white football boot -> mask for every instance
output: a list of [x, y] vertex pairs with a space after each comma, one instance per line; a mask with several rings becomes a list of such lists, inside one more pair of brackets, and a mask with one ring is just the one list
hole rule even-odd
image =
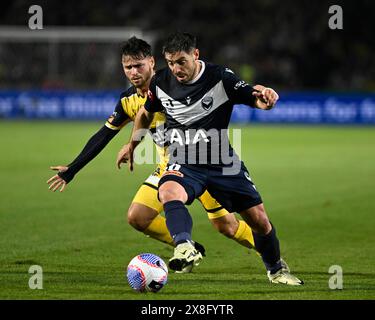
[[174, 255], [169, 261], [169, 268], [174, 271], [182, 273], [191, 272], [192, 268], [198, 265], [202, 259], [202, 254], [194, 246], [193, 242], [188, 241], [180, 244], [174, 248]]
[[280, 259], [281, 261], [282, 268], [272, 275], [268, 270], [267, 275], [271, 283], [285, 284], [288, 285], [297, 286], [302, 285], [305, 283], [290, 273], [290, 269], [286, 263], [283, 259]]
[[290, 269], [286, 262], [281, 258], [280, 259], [280, 260], [283, 272], [284, 271], [290, 273]]
[[[206, 256], [205, 251], [205, 250], [204, 246], [199, 243], [195, 241], [191, 240], [196, 250], [201, 253], [204, 258]], [[175, 273], [191, 273], [194, 266], [194, 263], [191, 263], [187, 265], [180, 271], [175, 271]], [[199, 263], [198, 261], [196, 265], [199, 265]]]

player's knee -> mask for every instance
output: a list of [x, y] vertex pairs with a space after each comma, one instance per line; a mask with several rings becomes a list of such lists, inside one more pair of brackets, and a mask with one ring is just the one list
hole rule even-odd
[[241, 215], [248, 223], [254, 231], [258, 233], [263, 235], [267, 234], [271, 231], [272, 227], [272, 226], [266, 213], [263, 205], [261, 204], [245, 211], [245, 212], [241, 213]]
[[237, 231], [238, 227], [237, 228], [234, 226], [225, 224], [219, 227], [219, 232], [229, 238], [234, 238], [235, 235]]
[[262, 220], [260, 224], [259, 224], [257, 229], [258, 233], [265, 235], [269, 233], [272, 229], [272, 227], [269, 220], [267, 219], [266, 218], [263, 222]]
[[229, 238], [234, 238], [235, 235], [238, 229], [238, 221], [235, 221], [235, 223], [229, 223], [220, 219], [214, 219], [213, 218], [212, 223], [216, 229], [218, 231], [222, 234]]
[[146, 229], [148, 225], [148, 222], [144, 220], [142, 216], [140, 211], [135, 208], [135, 207], [131, 205], [128, 210], [127, 215], [127, 220], [130, 225], [134, 228], [139, 231], [142, 231]]
[[187, 200], [187, 195], [183, 187], [177, 183], [172, 181], [168, 181], [159, 186], [159, 200], [164, 204], [170, 201], [182, 201], [184, 204]]
[[265, 212], [260, 212], [257, 216], [256, 231], [261, 234], [267, 234], [271, 231], [272, 227], [270, 222]]

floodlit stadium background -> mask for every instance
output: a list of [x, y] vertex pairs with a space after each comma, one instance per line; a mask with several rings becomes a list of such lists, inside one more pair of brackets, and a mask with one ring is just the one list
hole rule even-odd
[[[280, 101], [274, 110], [265, 112], [242, 106], [235, 107], [232, 124], [243, 129], [242, 155], [265, 199], [272, 219], [278, 227], [282, 246], [292, 266], [310, 285], [301, 292], [272, 292], [266, 281], [262, 266], [255, 254], [245, 263], [242, 249], [213, 231], [199, 206], [193, 205], [194, 233], [201, 238], [211, 253], [196, 273], [187, 275], [183, 283], [173, 275], [167, 288], [157, 295], [158, 299], [373, 299], [375, 286], [372, 251], [375, 202], [374, 170], [375, 156], [375, 75], [374, 1], [219, 1], [84, 1], [3, 1], [0, 17], [0, 139], [1, 146], [0, 233], [1, 298], [88, 298], [137, 299], [123, 280], [122, 268], [131, 257], [145, 250], [157, 253], [167, 260], [171, 251], [130, 228], [124, 220], [124, 214], [140, 184], [152, 172], [153, 166], [138, 166], [131, 179], [125, 170], [118, 172], [114, 165], [116, 153], [129, 136], [129, 129], [116, 138], [101, 155], [80, 172], [64, 194], [49, 194], [45, 182], [52, 174], [48, 166], [69, 163], [112, 112], [120, 93], [129, 86], [122, 71], [120, 55], [121, 42], [133, 35], [147, 39], [153, 46], [158, 68], [166, 66], [160, 52], [163, 39], [176, 29], [196, 34], [202, 59], [227, 66], [251, 84], [266, 84], [280, 93]], [[43, 265], [47, 274], [45, 289], [38, 292], [27, 289], [28, 267], [33, 264]], [[336, 264], [343, 266], [347, 291], [332, 293], [328, 288], [328, 267]], [[332, 30], [328, 27], [329, 5], [342, 5], [344, 30]], [[35, 3], [43, 8], [43, 30], [30, 30], [28, 9]], [[223, 252], [232, 254], [223, 260]]]
[[26, 1], [8, 2], [1, 14], [0, 45], [0, 117], [57, 118], [83, 119], [90, 118], [101, 119], [111, 111], [114, 100], [128, 85], [121, 68], [119, 51], [122, 41], [132, 35], [143, 37], [153, 45], [158, 68], [165, 66], [161, 53], [162, 43], [168, 33], [175, 30], [185, 30], [197, 35], [202, 59], [229, 66], [248, 83], [261, 83], [273, 87], [279, 92], [283, 93], [281, 103], [284, 107], [266, 114], [246, 108], [237, 108], [232, 121], [328, 123], [375, 123], [374, 81], [375, 63], [373, 56], [374, 42], [371, 31], [375, 25], [371, 17], [373, 5], [370, 1], [362, 1], [358, 4], [349, 1], [341, 2], [344, 13], [344, 30], [332, 30], [327, 26], [330, 15], [327, 10], [334, 3], [301, 1], [297, 4], [291, 1], [281, 5], [276, 1], [249, 1], [245, 2], [211, 1], [204, 4], [199, 1], [188, 1], [177, 4], [169, 1], [151, 2], [143, 6], [136, 1], [114, 1], [107, 4], [96, 1], [88, 1], [56, 3], [48, 1], [39, 3], [43, 10], [43, 30], [29, 30], [28, 25], [30, 3]]

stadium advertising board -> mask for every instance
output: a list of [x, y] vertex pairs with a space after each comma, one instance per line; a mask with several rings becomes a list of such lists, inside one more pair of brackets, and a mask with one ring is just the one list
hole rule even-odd
[[[294, 93], [281, 93], [277, 107], [270, 111], [266, 112], [241, 105], [235, 107], [232, 117], [232, 122], [239, 123], [257, 122], [262, 123], [301, 123], [320, 124], [324, 123], [337, 124], [375, 124], [375, 94]], [[1, 91], [0, 96], [0, 118], [7, 118], [87, 120], [102, 120], [112, 113], [120, 93], [119, 91], [9, 91]]]

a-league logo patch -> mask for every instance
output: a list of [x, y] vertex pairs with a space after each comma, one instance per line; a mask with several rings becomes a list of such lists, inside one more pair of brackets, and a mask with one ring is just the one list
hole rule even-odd
[[212, 107], [213, 103], [213, 98], [211, 96], [207, 96], [202, 99], [202, 106], [205, 110], [209, 110]]

